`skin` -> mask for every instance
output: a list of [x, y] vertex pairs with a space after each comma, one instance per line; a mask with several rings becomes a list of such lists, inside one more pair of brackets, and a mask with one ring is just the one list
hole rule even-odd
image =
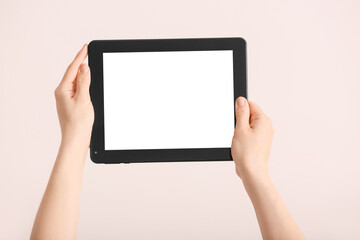
[[275, 239], [279, 240], [286, 239], [306, 239], [303, 235], [292, 217], [280, 195], [271, 180], [269, 173], [268, 164], [274, 132], [271, 121], [256, 103], [247, 101], [244, 97], [239, 97], [236, 102], [235, 106], [236, 118], [236, 126], [231, 149], [237, 175], [241, 178], [245, 188], [253, 204], [261, 231], [263, 239]]
[[59, 120], [61, 128], [62, 138], [60, 148], [46, 189], [35, 220], [31, 236], [31, 239], [75, 239], [77, 230], [83, 168], [90, 142], [92, 127], [94, 119], [94, 112], [89, 93], [90, 79], [90, 70], [88, 66], [83, 63], [87, 55], [87, 45], [85, 45], [77, 55], [66, 71], [61, 82], [54, 92], [56, 99], [56, 103]]
[[[58, 154], [46, 189], [34, 222], [31, 239], [76, 239], [83, 169], [90, 142], [92, 127], [94, 119], [94, 112], [89, 93], [90, 81], [90, 68], [83, 63], [87, 55], [87, 45], [84, 45], [66, 71], [61, 82], [55, 91], [56, 104], [61, 130], [62, 138]], [[257, 216], [263, 239], [305, 239], [286, 207], [270, 178], [268, 167], [268, 162], [274, 130], [271, 121], [263, 112], [258, 105], [253, 102], [249, 102], [241, 96], [235, 103], [236, 125], [231, 149], [237, 175], [240, 177], [252, 202]]]

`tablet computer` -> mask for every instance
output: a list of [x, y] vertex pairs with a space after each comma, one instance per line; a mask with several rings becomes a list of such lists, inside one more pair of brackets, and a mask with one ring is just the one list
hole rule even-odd
[[181, 161], [215, 161], [232, 160], [230, 149], [235, 125], [235, 99], [240, 96], [247, 97], [246, 64], [246, 44], [243, 38], [200, 38], [198, 39], [162, 39], [140, 40], [93, 40], [88, 47], [88, 59], [91, 72], [91, 80], [90, 93], [95, 113], [95, 119], [93, 127], [90, 148], [90, 156], [93, 162], [98, 163], [172, 162]]

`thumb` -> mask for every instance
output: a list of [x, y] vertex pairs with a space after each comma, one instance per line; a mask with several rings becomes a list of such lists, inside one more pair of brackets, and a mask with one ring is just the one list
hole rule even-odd
[[86, 98], [90, 97], [89, 91], [90, 83], [90, 70], [87, 64], [84, 63], [80, 65], [78, 74], [77, 76], [76, 94], [75, 94], [77, 98]]
[[249, 124], [250, 113], [249, 106], [247, 101], [244, 97], [241, 97], [237, 98], [235, 106], [236, 124], [236, 129], [245, 129], [250, 127]]

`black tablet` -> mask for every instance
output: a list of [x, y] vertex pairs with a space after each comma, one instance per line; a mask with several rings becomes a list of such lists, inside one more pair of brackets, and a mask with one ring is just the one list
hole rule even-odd
[[95, 116], [90, 147], [90, 156], [93, 162], [100, 163], [168, 162], [185, 161], [219, 161], [232, 159], [230, 150], [235, 123], [234, 103], [237, 97], [242, 96], [247, 97], [246, 64], [246, 42], [241, 38], [204, 38], [202, 39], [163, 39], [141, 40], [95, 40], [90, 43], [88, 49], [88, 59], [91, 72], [91, 80], [90, 93], [95, 112]]

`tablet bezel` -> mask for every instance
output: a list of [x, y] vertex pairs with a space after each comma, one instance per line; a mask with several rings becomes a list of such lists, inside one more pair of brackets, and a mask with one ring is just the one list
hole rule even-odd
[[171, 51], [190, 51], [213, 50], [233, 50], [234, 90], [234, 102], [240, 96], [247, 98], [247, 80], [246, 57], [246, 41], [242, 38], [190, 38], [188, 39], [157, 39], [115, 40], [95, 40], [91, 42], [88, 47], [88, 61], [91, 72], [91, 78], [90, 93], [92, 102], [94, 107], [95, 117], [92, 133], [90, 147], [90, 158], [95, 163], [125, 163], [148, 162], [175, 162], [198, 161], [223, 161], [232, 160], [231, 152], [231, 148], [202, 148], [180, 149], [155, 149], [133, 150], [105, 150], [104, 139], [104, 112], [103, 79], [103, 52], [148, 52]]

